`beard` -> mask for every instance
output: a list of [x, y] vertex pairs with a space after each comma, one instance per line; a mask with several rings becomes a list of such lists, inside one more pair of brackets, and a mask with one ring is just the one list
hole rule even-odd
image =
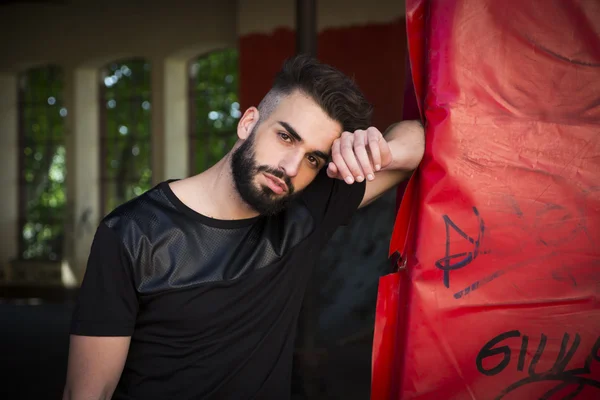
[[[281, 169], [275, 168], [265, 165], [258, 165], [255, 159], [254, 139], [257, 126], [256, 125], [249, 137], [233, 152], [231, 162], [232, 173], [236, 189], [243, 201], [260, 214], [269, 216], [274, 215], [284, 210], [297, 195], [289, 177]], [[266, 185], [260, 185], [254, 182], [255, 178], [261, 173], [268, 173], [284, 181], [288, 190], [279, 196]]]

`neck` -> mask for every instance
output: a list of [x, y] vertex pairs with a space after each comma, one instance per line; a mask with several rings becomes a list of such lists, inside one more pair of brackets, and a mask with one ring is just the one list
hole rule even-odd
[[231, 152], [211, 168], [197, 175], [178, 181], [170, 183], [170, 186], [175, 195], [187, 206], [198, 213], [211, 218], [223, 220], [235, 220], [246, 219], [258, 216], [258, 212], [247, 205], [240, 196], [236, 188], [231, 169]]
[[204, 172], [191, 178], [190, 187], [191, 190], [197, 200], [196, 204], [197, 210], [193, 207], [190, 207], [203, 214], [216, 219], [229, 220], [245, 219], [258, 216], [258, 212], [253, 209], [244, 202], [237, 191], [231, 169], [231, 152], [212, 167]]

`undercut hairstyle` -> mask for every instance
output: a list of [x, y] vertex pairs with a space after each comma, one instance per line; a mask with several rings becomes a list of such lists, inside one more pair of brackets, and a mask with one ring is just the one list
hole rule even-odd
[[276, 76], [272, 88], [262, 100], [258, 107], [261, 120], [266, 119], [273, 111], [283, 98], [297, 91], [309, 96], [321, 107], [328, 116], [342, 125], [344, 131], [354, 132], [359, 129], [367, 129], [371, 124], [373, 107], [366, 99], [354, 81], [340, 71], [331, 66], [322, 63], [307, 55], [299, 55], [285, 61], [282, 68]]

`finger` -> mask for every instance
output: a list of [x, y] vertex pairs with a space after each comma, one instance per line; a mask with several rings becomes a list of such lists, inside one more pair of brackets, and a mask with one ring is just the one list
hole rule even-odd
[[332, 149], [332, 159], [335, 164], [339, 175], [349, 184], [351, 184], [355, 181], [351, 173], [346, 164], [342, 155], [341, 144], [341, 139], [336, 139], [333, 144]]
[[[367, 132], [361, 130], [360, 134], [359, 132], [355, 133], [354, 144], [354, 150], [355, 156], [363, 172], [368, 180], [374, 180], [374, 174], [373, 169], [366, 146], [367, 138]], [[362, 180], [357, 179], [360, 183]]]
[[[341, 147], [341, 153], [344, 163], [346, 167], [349, 171], [352, 178], [361, 183], [364, 179], [364, 174], [355, 155], [354, 148], [354, 140], [356, 139], [355, 135], [361, 136], [360, 131], [357, 131], [353, 134], [345, 131], [342, 135], [340, 147]], [[339, 170], [341, 170], [341, 166], [336, 162]], [[362, 139], [364, 142], [364, 135]]]
[[327, 171], [327, 175], [331, 178], [340, 178], [337, 167], [336, 166], [334, 162], [330, 162], [328, 165]]
[[385, 141], [382, 136], [380, 132], [375, 128], [369, 128], [367, 131], [367, 138], [369, 149], [371, 155], [372, 161], [376, 171], [380, 171], [382, 160], [381, 162], [380, 142], [381, 140]]

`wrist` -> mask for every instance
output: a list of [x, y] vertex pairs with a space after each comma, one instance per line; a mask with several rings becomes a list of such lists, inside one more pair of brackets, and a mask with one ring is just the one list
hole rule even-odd
[[389, 143], [392, 160], [389, 165], [381, 169], [390, 170], [395, 170], [412, 171], [416, 169], [422, 160], [424, 152], [424, 129], [420, 121], [402, 121], [389, 128], [385, 138]]

